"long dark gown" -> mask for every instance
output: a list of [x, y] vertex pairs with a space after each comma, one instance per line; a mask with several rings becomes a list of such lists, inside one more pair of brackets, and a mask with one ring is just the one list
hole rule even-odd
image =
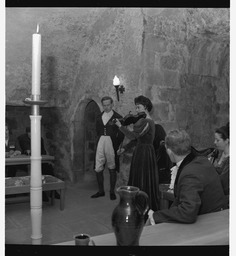
[[159, 181], [158, 172], [157, 161], [153, 144], [155, 133], [155, 126], [154, 121], [148, 118], [143, 118], [133, 125], [133, 131], [129, 131], [123, 126], [119, 129], [130, 139], [137, 139], [137, 143], [133, 155], [130, 168], [130, 172], [128, 184], [130, 186], [134, 186], [147, 193], [149, 197], [149, 208], [155, 211], [158, 210], [159, 200]]

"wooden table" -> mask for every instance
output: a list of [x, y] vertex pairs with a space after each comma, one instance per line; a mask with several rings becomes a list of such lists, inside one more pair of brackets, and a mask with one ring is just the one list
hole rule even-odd
[[[208, 214], [200, 215], [195, 223], [191, 224], [169, 223], [164, 223], [151, 226], [145, 226], [141, 235], [140, 241], [140, 245], [147, 246], [154, 246], [165, 245], [165, 246], [174, 245], [229, 245], [229, 209], [222, 211]], [[112, 246], [116, 245], [116, 239], [114, 233], [109, 233], [104, 235], [96, 236], [92, 237], [96, 245], [106, 246]], [[74, 240], [72, 240], [67, 242], [56, 244], [57, 245], [74, 245]]]
[[[26, 193], [30, 193], [30, 176], [23, 176], [19, 177], [9, 177], [5, 178], [5, 195], [22, 194]], [[65, 182], [53, 176], [49, 175], [42, 175], [42, 191], [52, 191], [51, 203], [53, 206], [54, 202], [54, 194], [55, 190], [60, 190], [60, 210], [64, 210], [65, 192]]]
[[[30, 167], [31, 161], [30, 156], [22, 154], [23, 155], [19, 155], [12, 157], [5, 158], [5, 166], [22, 165], [27, 165], [27, 171], [26, 169], [28, 176], [30, 173]], [[46, 155], [42, 155], [41, 163], [51, 163], [55, 160], [54, 156]], [[6, 174], [4, 175], [9, 176], [7, 175], [7, 171], [6, 169]]]
[[[28, 156], [23, 154], [21, 155], [15, 156], [13, 157], [5, 158], [5, 164], [6, 166], [13, 165], [29, 165], [31, 162], [30, 156]], [[42, 157], [41, 162], [44, 163], [50, 163], [55, 160], [54, 156], [46, 155], [42, 155]]]

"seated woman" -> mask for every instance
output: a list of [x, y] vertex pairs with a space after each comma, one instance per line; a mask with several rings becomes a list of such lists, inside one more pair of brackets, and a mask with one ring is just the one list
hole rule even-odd
[[224, 190], [225, 195], [229, 196], [229, 161], [230, 163], [229, 156], [229, 123], [226, 124], [226, 125], [216, 129], [215, 132], [215, 140], [214, 142], [217, 148], [220, 152], [218, 159], [215, 161], [214, 165], [218, 174], [220, 175], [221, 182]]

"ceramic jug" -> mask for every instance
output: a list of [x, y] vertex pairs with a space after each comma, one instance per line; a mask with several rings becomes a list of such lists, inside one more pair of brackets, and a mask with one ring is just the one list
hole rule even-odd
[[145, 192], [141, 191], [138, 187], [130, 186], [122, 186], [117, 189], [117, 193], [119, 194], [120, 200], [118, 204], [113, 211], [112, 216], [112, 225], [116, 238], [117, 245], [122, 246], [132, 246], [139, 245], [139, 241], [145, 222], [145, 215], [149, 209], [148, 196]]

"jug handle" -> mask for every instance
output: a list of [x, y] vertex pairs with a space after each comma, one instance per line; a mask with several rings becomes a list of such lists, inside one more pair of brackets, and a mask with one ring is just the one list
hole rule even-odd
[[142, 215], [145, 215], [149, 208], [149, 199], [148, 195], [144, 192], [143, 191], [139, 191], [136, 196], [136, 199], [140, 198], [142, 200], [136, 200], [136, 204], [139, 211]]

